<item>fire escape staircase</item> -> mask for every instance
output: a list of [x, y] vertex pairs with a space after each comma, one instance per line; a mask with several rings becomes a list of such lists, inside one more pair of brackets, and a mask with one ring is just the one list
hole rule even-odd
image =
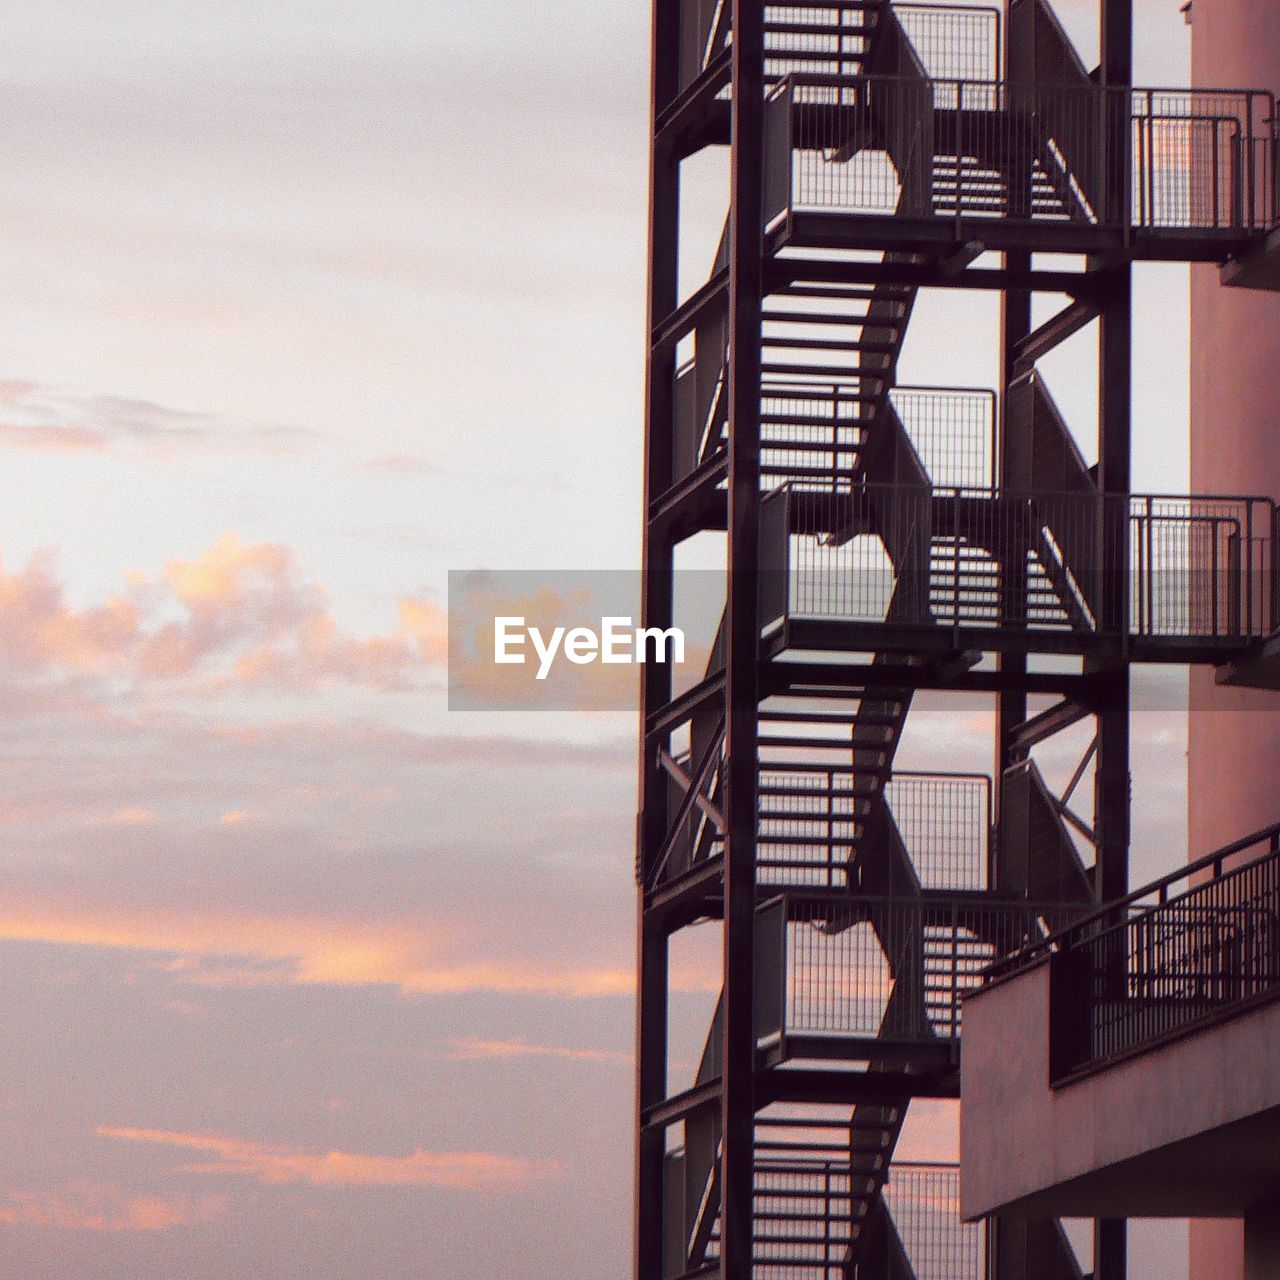
[[[867, 278], [802, 257], [805, 247], [860, 247], [849, 229], [805, 231], [788, 190], [786, 217], [767, 229], [760, 413], [764, 535], [779, 538], [783, 568], [797, 539], [833, 556], [875, 538], [891, 571], [881, 613], [864, 631], [869, 664], [903, 669], [902, 684], [859, 678], [857, 663], [843, 667], [844, 680], [766, 694], [758, 710], [757, 880], [761, 922], [770, 911], [784, 949], [793, 926], [848, 955], [875, 955], [888, 993], [865, 1036], [790, 1034], [787, 972], [776, 973], [776, 1020], [761, 1024], [756, 1067], [767, 1095], [756, 1121], [753, 1276], [758, 1280], [951, 1280], [969, 1265], [954, 1255], [913, 1258], [911, 1230], [893, 1214], [894, 1158], [912, 1098], [955, 1095], [958, 1066], [959, 997], [964, 975], [1053, 927], [1039, 903], [1076, 911], [1094, 903], [1093, 875], [1078, 851], [1086, 830], [1065, 799], [1054, 794], [1029, 752], [1035, 734], [999, 781], [1001, 824], [980, 890], [952, 894], [928, 887], [888, 796], [912, 700], [918, 643], [888, 643], [895, 631], [917, 628], [1023, 634], [1022, 651], [1060, 652], [1049, 637], [1095, 631], [1109, 610], [1098, 553], [1130, 528], [1129, 512], [1115, 519], [1033, 362], [1008, 390], [1003, 486], [937, 484], [891, 396], [922, 270], [968, 266], [965, 244], [881, 252]], [[1008, 45], [1059, 98], [998, 84], [994, 75], [939, 65], [947, 44], [911, 15], [928, 7], [859, 0], [765, 6], [766, 76], [773, 102], [791, 94], [785, 157], [805, 147], [827, 164], [854, 167], [871, 154], [888, 155], [896, 177], [888, 204], [857, 216], [944, 221], [960, 231], [1028, 222], [1094, 227], [1113, 217], [1114, 185], [1097, 153], [1072, 144], [1105, 131], [1103, 98], [1043, 0], [1012, 0]], [[725, 527], [729, 444], [726, 232], [707, 280], [671, 322], [689, 356], [674, 373], [673, 482], [649, 513], [678, 533]], [[687, 695], [685, 749], [657, 758], [668, 777], [668, 836], [640, 888], [682, 922], [717, 916], [723, 860], [724, 713], [714, 695], [724, 676], [723, 622], [701, 683]], [[656, 1109], [650, 1123], [682, 1126], [683, 1142], [664, 1155], [664, 1280], [689, 1280], [718, 1271], [721, 1120], [716, 1098], [723, 1039], [722, 994], [691, 1087]], [[727, 138], [730, 38], [727, 0], [684, 0], [680, 91], [658, 124], [687, 151]], [[1081, 1280], [1081, 1270], [1058, 1222], [993, 1223], [984, 1274], [991, 1280]], [[847, 1099], [802, 1107], [787, 1091], [811, 1061], [849, 1061]], [[762, 648], [772, 662], [787, 653], [791, 580], [782, 574], [782, 627]], [[1061, 104], [1087, 102], [1083, 130]]]

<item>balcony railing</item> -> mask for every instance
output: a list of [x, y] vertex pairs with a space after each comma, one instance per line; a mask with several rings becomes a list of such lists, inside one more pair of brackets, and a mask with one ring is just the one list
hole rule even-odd
[[780, 620], [934, 626], [977, 632], [1059, 633], [1068, 649], [1093, 637], [1134, 637], [1154, 642], [1238, 645], [1274, 634], [1280, 621], [1276, 508], [1268, 498], [1103, 495], [1095, 492], [1022, 494], [993, 490], [949, 490], [862, 484], [848, 489], [784, 487], [765, 500], [763, 620], [766, 631]]
[[[874, 6], [858, 0], [830, 0], [812, 5], [791, 0], [764, 6], [765, 80], [771, 85], [792, 72], [855, 74], [862, 66], [868, 47], [868, 40], [880, 17]], [[891, 8], [921, 63], [930, 74], [984, 78], [997, 75], [1002, 44], [1000, 10], [994, 6], [976, 7], [969, 4], [900, 3], [895, 0]], [[679, 0], [679, 90], [684, 90], [732, 44], [730, 6], [723, 0]]]
[[[867, 829], [870, 804], [866, 770], [817, 765], [762, 768], [759, 781], [760, 819], [758, 832], [757, 877], [762, 886], [838, 888], [853, 884], [853, 864], [858, 848], [876, 839]], [[991, 822], [991, 780], [984, 775], [897, 772], [888, 780], [884, 793], [893, 826], [923, 888], [941, 890], [980, 890], [988, 884]]]
[[968, 902], [787, 892], [762, 905], [757, 912], [756, 1032], [762, 1046], [787, 1037], [821, 1038], [828, 1052], [838, 1053], [840, 1040], [852, 1042], [882, 1041], [921, 1042], [959, 1038], [962, 995], [980, 985], [982, 973], [996, 960], [1049, 935], [1080, 915], [1079, 908], [1018, 902]]
[[1071, 224], [1102, 229], [1246, 234], [1272, 226], [1276, 212], [1276, 129], [1273, 97], [1262, 92], [1021, 85], [992, 80], [793, 74], [773, 89], [766, 107], [766, 225], [788, 214], [819, 213], [952, 220], [958, 224], [1003, 222]]
[[[852, 1273], [849, 1265], [856, 1249], [870, 1275], [901, 1274], [892, 1261], [899, 1257], [916, 1280], [987, 1280], [986, 1233], [982, 1225], [966, 1223], [959, 1218], [959, 1167], [950, 1163], [893, 1161], [884, 1176], [869, 1174], [849, 1149], [847, 1119], [842, 1142], [838, 1125], [830, 1125], [831, 1137], [823, 1142], [824, 1129], [809, 1126], [789, 1132], [784, 1121], [756, 1141], [754, 1275], [759, 1280], [841, 1280]], [[871, 1184], [884, 1177], [880, 1198], [888, 1214], [877, 1222]], [[709, 1256], [719, 1256], [714, 1243]]]
[[884, 1198], [917, 1280], [985, 1280], [987, 1274], [985, 1233], [982, 1224], [962, 1222], [959, 1215], [959, 1168], [947, 1163], [902, 1163], [894, 1163], [884, 1191]]
[[1050, 1073], [1055, 1084], [1095, 1071], [1280, 996], [1280, 827], [1279, 823], [1224, 848], [996, 964], [987, 973], [989, 980], [1007, 976], [1050, 957]]

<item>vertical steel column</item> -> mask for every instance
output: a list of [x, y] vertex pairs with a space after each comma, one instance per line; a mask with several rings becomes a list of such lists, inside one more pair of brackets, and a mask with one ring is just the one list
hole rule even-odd
[[[1001, 491], [1008, 492], [1011, 482], [1008, 464], [1011, 455], [1009, 411], [1011, 385], [1016, 375], [1015, 363], [1017, 344], [1031, 333], [1031, 296], [1030, 291], [1007, 289], [1001, 294], [1000, 366], [1001, 372], [998, 448], [999, 472], [994, 478]], [[1011, 745], [1013, 733], [1027, 718], [1027, 696], [1023, 688], [1006, 687], [998, 694], [996, 736], [996, 800], [999, 807], [1004, 772], [1013, 763]], [[998, 669], [1014, 682], [1027, 671], [1027, 656], [1019, 654], [1000, 654], [997, 660]], [[1030, 271], [1031, 253], [1019, 252], [1005, 254], [1005, 266], [1011, 270]]]
[[763, 285], [763, 0], [733, 0], [728, 412], [729, 431], [728, 592], [726, 624], [726, 718], [727, 796], [724, 907], [724, 1034], [722, 1071], [721, 1274], [724, 1280], [749, 1280], [751, 1274], [754, 1143], [754, 928], [758, 766], [761, 313]]
[[[642, 667], [640, 709], [639, 811], [637, 825], [639, 887], [637, 921], [635, 1225], [633, 1263], [635, 1280], [651, 1280], [662, 1275], [665, 1131], [644, 1126], [645, 1110], [667, 1095], [668, 943], [665, 926], [645, 913], [643, 882], [665, 835], [666, 793], [646, 731], [648, 716], [669, 702], [672, 690], [669, 667], [652, 662]], [[679, 0], [654, 0], [652, 15], [651, 118], [648, 271], [648, 333], [676, 307], [678, 299], [679, 160], [657, 134], [658, 113], [677, 93], [679, 62]], [[674, 351], [648, 347], [646, 367], [644, 523], [642, 599], [643, 626], [667, 628], [672, 622], [673, 560], [670, 534], [653, 528], [648, 515], [651, 500], [667, 490], [673, 481]]]
[[[1097, 862], [1095, 891], [1101, 901], [1110, 901], [1127, 893], [1130, 832], [1130, 777], [1129, 674], [1126, 652], [1117, 666], [1105, 672], [1099, 713], [1096, 798]], [[1131, 490], [1131, 339], [1132, 267], [1128, 264], [1107, 267], [1101, 290], [1099, 374], [1099, 484], [1105, 494], [1128, 494]], [[1116, 192], [1120, 213], [1128, 225], [1131, 199], [1130, 105], [1126, 95], [1132, 83], [1133, 49], [1133, 0], [1100, 0], [1101, 82], [1116, 100], [1112, 108], [1117, 124], [1108, 127], [1109, 145], [1121, 148], [1116, 162], [1108, 165], [1112, 181], [1120, 180], [1123, 188]], [[1123, 1220], [1103, 1219], [1094, 1223], [1095, 1280], [1123, 1280], [1126, 1273], [1127, 1227]], [[1112, 589], [1126, 601], [1120, 612], [1127, 618], [1127, 549], [1125, 562], [1107, 567], [1124, 577]], [[1126, 511], [1117, 514], [1116, 523], [1123, 528], [1122, 545], [1127, 548], [1128, 516]]]
[[[1099, 377], [1099, 485], [1105, 494], [1126, 495], [1131, 491], [1131, 324], [1132, 270], [1128, 263], [1093, 267], [1099, 274], [1100, 320]], [[1129, 807], [1129, 680], [1126, 653], [1102, 674], [1097, 775], [1098, 872], [1096, 891], [1102, 902], [1122, 896], [1128, 889]], [[1131, 159], [1127, 149], [1130, 112], [1122, 93], [1131, 83], [1132, 53], [1132, 0], [1102, 0], [1102, 66], [1105, 85], [1113, 91], [1112, 102], [1119, 126], [1107, 130], [1113, 146], [1120, 146], [1123, 154], [1107, 167], [1112, 181], [1130, 181]], [[1113, 558], [1103, 569], [1113, 577], [1108, 594], [1121, 603], [1117, 612], [1126, 616], [1127, 562], [1118, 562]], [[1121, 546], [1127, 545], [1127, 512], [1115, 517]], [[1122, 213], [1128, 218], [1129, 191], [1116, 192]]]

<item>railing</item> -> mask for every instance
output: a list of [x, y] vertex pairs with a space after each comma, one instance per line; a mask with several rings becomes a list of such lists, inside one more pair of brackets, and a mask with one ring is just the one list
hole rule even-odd
[[989, 488], [995, 482], [997, 461], [997, 397], [993, 391], [967, 388], [899, 386], [890, 390], [889, 397], [932, 483], [937, 486], [952, 488]]
[[896, 826], [922, 887], [927, 890], [969, 891], [986, 889], [990, 883], [992, 808], [991, 779], [983, 774], [903, 772], [895, 773], [886, 785], [886, 798]]
[[883, 1196], [917, 1280], [986, 1280], [986, 1239], [982, 1224], [963, 1222], [959, 1215], [959, 1168], [952, 1163], [893, 1163]]
[[[872, 1275], [897, 1274], [889, 1259], [898, 1247], [916, 1280], [986, 1280], [986, 1234], [981, 1224], [965, 1224], [959, 1217], [959, 1169], [952, 1163], [894, 1161], [885, 1168], [872, 1168], [865, 1155], [850, 1149], [847, 1113], [842, 1123], [814, 1121], [792, 1129], [786, 1118], [758, 1131], [755, 1158], [754, 1276], [758, 1279], [806, 1276], [818, 1280], [846, 1280], [854, 1247]], [[873, 1209], [878, 1187], [887, 1216], [877, 1222]]]
[[[774, 83], [792, 72], [855, 74], [861, 67], [880, 14], [861, 0], [820, 0], [816, 3], [771, 3], [764, 6], [765, 82]], [[998, 72], [1001, 44], [1001, 11], [964, 4], [896, 3], [891, 9], [928, 75], [992, 79]], [[679, 0], [679, 89], [686, 89], [732, 43], [729, 0]]]
[[983, 972], [997, 959], [1049, 935], [1079, 915], [1079, 910], [1057, 904], [938, 901], [904, 898], [852, 898], [847, 894], [787, 892], [758, 907], [756, 934], [756, 1034], [762, 1044], [781, 1036], [809, 1036], [834, 1039], [915, 1041], [954, 1040], [960, 1035], [961, 996], [980, 985]]
[[1276, 212], [1276, 130], [1273, 98], [1267, 93], [1020, 85], [991, 80], [794, 74], [774, 88], [766, 105], [765, 224], [789, 213], [824, 212], [972, 221], [1054, 222], [1106, 228], [1246, 233], [1270, 227]]
[[1095, 1071], [1280, 995], [1280, 827], [1280, 823], [1233, 843], [993, 965], [986, 976], [989, 981], [1016, 973], [1048, 957], [1050, 961], [1050, 1071], [1054, 1083]]
[[902, 3], [893, 6], [897, 19], [917, 54], [926, 74], [931, 77], [990, 80], [998, 77], [1002, 44], [1001, 34], [1002, 14], [1000, 8], [928, 3], [922, 4]]
[[862, 1189], [867, 1179], [853, 1172], [848, 1149], [841, 1156], [789, 1150], [787, 1143], [772, 1147], [767, 1144], [757, 1150], [755, 1173], [753, 1256], [753, 1280], [791, 1279], [800, 1275], [817, 1277], [821, 1280], [842, 1280], [850, 1249], [868, 1204]]
[[[777, 484], [790, 479], [849, 478], [858, 474], [867, 431], [872, 419], [866, 386], [853, 378], [828, 382], [766, 379], [762, 389], [761, 470], [765, 483]], [[889, 391], [889, 398], [934, 485], [953, 487], [990, 487], [996, 476], [996, 396], [977, 388], [899, 386]]]
[[1276, 508], [1269, 499], [1242, 497], [1175, 497], [1073, 493], [1024, 495], [993, 490], [947, 490], [864, 484], [844, 491], [789, 485], [766, 498], [762, 624], [767, 628], [782, 618], [1135, 637], [1192, 643], [1241, 642], [1271, 636], [1280, 621]]
[[[824, 888], [848, 887], [852, 882], [852, 863], [858, 847], [874, 839], [867, 831], [871, 802], [867, 771], [816, 764], [806, 767], [762, 767], [759, 782], [760, 808], [756, 875], [761, 886]], [[922, 887], [927, 889], [980, 890], [988, 884], [991, 818], [991, 782], [987, 776], [972, 774], [903, 772], [892, 775], [884, 790], [890, 818]]]

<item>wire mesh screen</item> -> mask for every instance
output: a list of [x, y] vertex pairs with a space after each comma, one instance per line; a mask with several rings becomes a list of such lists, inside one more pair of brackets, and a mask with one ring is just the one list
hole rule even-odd
[[1137, 497], [1132, 500], [1130, 523], [1130, 609], [1134, 633], [1152, 636], [1252, 636], [1270, 634], [1276, 622], [1274, 570], [1275, 534], [1271, 504], [1247, 500]]
[[941, 4], [894, 4], [894, 13], [917, 53], [927, 75], [933, 78], [995, 81], [1000, 71], [1000, 13], [997, 9]]
[[988, 886], [991, 790], [990, 779], [984, 776], [961, 776], [941, 774], [897, 773], [887, 783], [886, 796], [896, 825], [923, 888], [941, 890], [982, 890]]
[[796, 76], [779, 85], [768, 105], [766, 156], [767, 218], [786, 211], [979, 220], [1046, 221], [1147, 229], [1244, 232], [1267, 228], [1275, 217], [1273, 99], [1267, 94], [1034, 86], [959, 78]]
[[759, 1018], [757, 1033], [763, 1041], [774, 1034], [904, 1040], [954, 1039], [960, 1035], [962, 995], [980, 986], [984, 968], [1072, 919], [1069, 909], [1039, 909], [1019, 903], [940, 907], [909, 899], [856, 899], [788, 894], [760, 908], [757, 927]]
[[786, 604], [791, 618], [1078, 633], [1082, 635], [1129, 634], [1155, 640], [1244, 641], [1274, 634], [1277, 624], [1276, 527], [1272, 502], [1249, 498], [1176, 498], [1091, 494], [1024, 494], [864, 485], [850, 492], [789, 491]]
[[884, 1190], [884, 1197], [917, 1280], [985, 1280], [985, 1234], [982, 1225], [963, 1223], [959, 1215], [959, 1169], [953, 1165], [894, 1163]]
[[1273, 212], [1270, 186], [1272, 135], [1270, 101], [1263, 95], [1229, 93], [1134, 90], [1132, 100], [1133, 224], [1139, 227], [1225, 229], [1268, 226]]
[[995, 480], [996, 397], [993, 391], [899, 386], [890, 391], [890, 399], [933, 484], [951, 488], [990, 488]]

